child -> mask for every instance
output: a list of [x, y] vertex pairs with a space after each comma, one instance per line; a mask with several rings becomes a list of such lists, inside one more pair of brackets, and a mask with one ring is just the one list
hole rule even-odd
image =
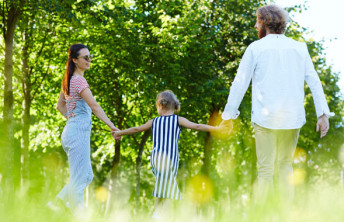
[[[225, 129], [222, 127], [215, 127], [203, 124], [197, 124], [190, 121], [183, 117], [173, 114], [180, 109], [180, 103], [171, 90], [165, 90], [157, 95], [156, 105], [159, 116], [151, 120], [140, 126], [134, 127], [120, 131], [113, 131], [112, 133], [114, 137], [118, 137], [125, 135], [141, 132], [152, 128], [153, 140], [153, 149], [151, 152], [151, 161], [150, 161], [153, 173], [156, 179], [155, 187], [153, 192], [153, 196], [156, 197], [156, 208], [159, 202], [160, 203], [164, 202], [165, 198], [173, 199], [177, 200], [180, 199], [180, 191], [179, 191], [176, 179], [179, 161], [178, 147], [178, 143], [181, 127], [203, 131], [219, 131]], [[158, 216], [156, 212], [153, 216]]]

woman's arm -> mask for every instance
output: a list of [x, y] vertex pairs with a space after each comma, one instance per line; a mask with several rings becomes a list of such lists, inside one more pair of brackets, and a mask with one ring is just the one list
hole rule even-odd
[[178, 122], [179, 120], [179, 125], [183, 126], [183, 127], [200, 131], [206, 131], [210, 132], [215, 131], [219, 129], [219, 127], [216, 127], [204, 124], [199, 124], [192, 122], [185, 118], [179, 116]]
[[119, 136], [134, 134], [140, 132], [145, 131], [151, 128], [153, 120], [149, 120], [144, 124], [140, 126], [130, 128], [123, 130], [117, 131], [113, 131], [112, 133], [114, 137], [121, 137]]
[[107, 125], [109, 126], [111, 130], [119, 130], [114, 125], [109, 119], [103, 110], [97, 102], [92, 94], [90, 89], [89, 88], [85, 88], [80, 94], [83, 99], [84, 99], [91, 109], [94, 114], [102, 121]]
[[65, 117], [66, 117], [67, 109], [65, 99], [65, 97], [62, 91], [61, 91], [57, 104], [56, 109]]

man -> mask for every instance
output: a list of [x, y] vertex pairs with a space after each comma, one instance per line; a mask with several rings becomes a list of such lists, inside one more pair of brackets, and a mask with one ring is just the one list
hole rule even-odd
[[[288, 20], [288, 13], [283, 9], [275, 5], [268, 5], [258, 9], [257, 14], [257, 21], [255, 27], [258, 31], [259, 40], [254, 42], [247, 47], [230, 90], [229, 98], [222, 115], [223, 120], [237, 119], [239, 113], [238, 108], [252, 78], [252, 105], [251, 120], [255, 130], [256, 149], [258, 166], [258, 199], [263, 200], [273, 184], [274, 163], [277, 157], [277, 166], [279, 173], [279, 183], [281, 189], [292, 199], [293, 194], [292, 179], [292, 159], [297, 144], [300, 128], [306, 123], [304, 105], [304, 82], [306, 81], [313, 95], [318, 120], [316, 129], [321, 131], [320, 137], [325, 136], [329, 128], [328, 117], [334, 115], [329, 110], [319, 78], [312, 63], [306, 44], [295, 41], [285, 36], [284, 34]], [[222, 123], [226, 124], [227, 120]]]

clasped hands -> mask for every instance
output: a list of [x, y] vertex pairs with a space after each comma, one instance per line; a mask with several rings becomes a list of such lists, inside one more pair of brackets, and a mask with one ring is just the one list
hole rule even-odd
[[111, 127], [111, 132], [113, 139], [118, 140], [122, 139], [120, 138], [122, 137], [118, 135], [118, 132], [122, 131], [116, 127], [112, 126], [114, 127]]
[[232, 119], [228, 119], [230, 120], [223, 120], [220, 124], [220, 125], [216, 127], [216, 130], [212, 132], [215, 137], [222, 139], [226, 139], [231, 133], [233, 129], [233, 124]]

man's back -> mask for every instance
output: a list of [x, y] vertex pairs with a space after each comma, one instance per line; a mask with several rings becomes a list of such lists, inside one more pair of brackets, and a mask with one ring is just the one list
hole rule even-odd
[[252, 115], [251, 120], [254, 126], [257, 161], [258, 181], [257, 186], [256, 203], [266, 204], [269, 193], [275, 195], [273, 188], [274, 168], [278, 174], [278, 189], [281, 193], [280, 198], [281, 203], [289, 205], [293, 198], [294, 191], [291, 183], [293, 172], [292, 166], [294, 153], [297, 145], [300, 129], [305, 122], [304, 95], [304, 81], [308, 85], [312, 93], [318, 119], [316, 128], [321, 130], [321, 137], [325, 136], [329, 128], [328, 116], [333, 116], [328, 107], [319, 77], [315, 70], [307, 48], [306, 44], [298, 42], [284, 36], [289, 18], [287, 11], [273, 4], [261, 7], [257, 11], [257, 18], [255, 26], [260, 40], [254, 42], [247, 48], [241, 61], [235, 78], [232, 84], [225, 109], [222, 115], [223, 121], [220, 125], [228, 125], [224, 120], [235, 119], [240, 115], [238, 108], [252, 79]]
[[254, 72], [252, 76], [252, 84], [253, 88], [252, 93], [252, 122], [253, 122], [265, 127], [274, 129], [287, 128], [287, 129], [300, 128], [305, 122], [304, 99], [304, 85], [306, 70], [306, 62], [308, 54], [306, 45], [281, 35], [275, 34], [270, 34], [265, 37], [251, 44], [247, 50], [251, 51], [252, 55], [252, 60], [254, 67]]
[[263, 127], [271, 129], [295, 129], [300, 128], [306, 123], [304, 105], [304, 82], [306, 81], [312, 92], [318, 117], [324, 113], [330, 114], [320, 81], [312, 62], [306, 44], [298, 42], [286, 37], [282, 34], [269, 34], [263, 38], [250, 44], [246, 50], [239, 66], [237, 74], [231, 87], [230, 94], [228, 98], [228, 102], [222, 115], [222, 119], [235, 119], [239, 114], [238, 108], [247, 89], [252, 78], [252, 116], [251, 121]]

